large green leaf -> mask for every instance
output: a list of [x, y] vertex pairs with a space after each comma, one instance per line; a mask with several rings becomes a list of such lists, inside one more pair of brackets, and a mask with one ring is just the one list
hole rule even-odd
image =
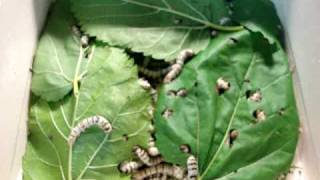
[[[117, 48], [98, 47], [92, 49], [90, 56], [92, 56], [92, 60], [87, 63], [85, 76], [83, 76], [78, 93], [70, 94], [66, 95], [63, 99], [55, 102], [49, 102], [37, 96], [33, 96], [31, 103], [30, 116], [28, 123], [29, 132], [27, 150], [25, 155], [23, 164], [24, 174], [24, 179], [29, 180], [53, 180], [108, 179], [116, 180], [119, 179], [130, 179], [129, 176], [121, 175], [117, 168], [119, 163], [133, 158], [132, 149], [134, 145], [146, 146], [149, 137], [148, 128], [151, 122], [151, 118], [147, 110], [151, 103], [151, 99], [149, 93], [142, 89], [138, 83], [137, 68], [125, 53]], [[80, 120], [95, 115], [99, 115], [104, 117], [109, 120], [113, 127], [113, 131], [109, 134], [105, 134], [102, 130], [95, 127], [90, 128], [81, 135], [72, 147], [68, 146], [67, 138], [70, 134], [71, 128], [76, 126]], [[78, 68], [72, 64], [63, 64], [62, 68], [67, 69]], [[50, 91], [56, 87], [45, 87]], [[48, 63], [47, 66], [52, 65]]]
[[204, 0], [200, 1], [192, 0], [102, 0], [73, 0], [73, 8], [76, 16], [80, 21], [83, 30], [93, 36], [110, 44], [130, 48], [136, 52], [143, 52], [145, 56], [150, 55], [156, 59], [165, 59], [168, 61], [175, 59], [179, 52], [183, 49], [190, 48], [197, 52], [207, 47], [210, 39], [210, 28], [221, 30], [232, 31], [241, 29], [243, 27], [229, 27], [213, 24], [218, 22], [222, 18], [228, 16], [228, 12], [224, 0]]
[[73, 83], [79, 80], [80, 75], [84, 72], [88, 62], [88, 60], [84, 55], [84, 50], [81, 46], [78, 38], [72, 34], [72, 27], [75, 23], [70, 12], [68, 1], [63, 2], [65, 3], [59, 3], [54, 7], [53, 11], [48, 19], [48, 23], [40, 40], [38, 48], [35, 56], [35, 60], [33, 65], [32, 92], [48, 101], [56, 101], [62, 98], [73, 89]]
[[[78, 96], [66, 96], [64, 99], [54, 103], [48, 103], [41, 99], [33, 100], [30, 113], [28, 146], [24, 161], [24, 173], [34, 179], [72, 179], [67, 175], [70, 171], [73, 179], [129, 179], [125, 176], [120, 176], [117, 166], [120, 162], [133, 158], [131, 152], [133, 146], [138, 144], [145, 146], [148, 139], [148, 129], [150, 122], [150, 116], [147, 112], [147, 108], [150, 104], [150, 99], [149, 94], [142, 89], [138, 84], [137, 79], [137, 69], [124, 53], [117, 49], [97, 49], [96, 56], [101, 56], [89, 65], [88, 75], [83, 79]], [[67, 138], [70, 132], [70, 128], [75, 126], [80, 120], [95, 115], [100, 115], [106, 118], [111, 122], [114, 129], [110, 135], [105, 135], [102, 130], [94, 128], [90, 129], [80, 136], [73, 148], [69, 148], [66, 137]], [[101, 67], [96, 71], [91, 71], [97, 67]]]
[[[184, 68], [182, 73], [174, 82], [165, 85], [161, 88], [155, 116], [157, 145], [167, 161], [185, 166], [188, 155], [180, 151], [180, 145], [189, 145], [192, 153], [198, 158], [199, 163], [200, 179], [247, 180], [257, 179], [262, 180], [276, 179], [278, 175], [289, 167], [295, 151], [298, 135], [298, 127], [299, 123], [292, 86], [291, 74], [288, 67], [288, 61], [285, 53], [278, 44], [276, 47], [269, 44], [262, 34], [246, 31], [219, 36], [213, 40], [207, 49], [189, 62]], [[220, 95], [216, 89], [216, 82], [222, 76], [232, 87]], [[262, 100], [258, 102], [248, 99], [248, 95], [258, 90], [262, 95]], [[258, 121], [254, 116], [255, 110], [264, 110], [267, 119]], [[175, 96], [173, 93], [183, 88], [187, 90], [187, 97]], [[238, 132], [237, 138], [230, 145], [229, 132]]]

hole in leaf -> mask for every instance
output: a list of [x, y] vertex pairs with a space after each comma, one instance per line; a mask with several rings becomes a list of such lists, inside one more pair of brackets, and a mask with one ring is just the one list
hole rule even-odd
[[52, 141], [53, 141], [53, 136], [52, 135], [48, 135], [49, 140]]
[[214, 37], [216, 37], [218, 35], [218, 31], [214, 30], [211, 31], [211, 36]]
[[219, 95], [221, 95], [225, 93], [226, 91], [230, 89], [231, 85], [231, 84], [221, 77], [221, 78], [218, 79], [216, 83], [216, 89]]
[[122, 137], [124, 141], [128, 141], [129, 140], [129, 136], [127, 134], [123, 134]]
[[263, 110], [259, 109], [258, 109], [253, 112], [253, 116], [255, 117], [258, 122], [263, 121], [266, 119], [266, 114]]
[[184, 153], [190, 153], [191, 151], [191, 150], [190, 146], [186, 144], [182, 144], [181, 146], [180, 144], [180, 151]]
[[178, 25], [182, 23], [183, 22], [182, 19], [176, 18], [174, 18], [173, 23], [176, 25]]
[[285, 108], [281, 108], [278, 112], [279, 115], [282, 116], [285, 114]]
[[230, 40], [232, 44], [234, 44], [238, 43], [238, 39], [231, 37]]
[[255, 91], [248, 90], [247, 92], [246, 90], [246, 95], [247, 99], [255, 102], [260, 102], [262, 99], [262, 95], [260, 91], [259, 90]]
[[234, 143], [234, 142], [238, 137], [239, 136], [239, 132], [236, 130], [235, 129], [231, 129], [229, 132], [229, 146], [232, 147], [232, 146]]
[[167, 119], [171, 117], [173, 113], [173, 110], [171, 109], [166, 109], [162, 112], [162, 116]]
[[177, 96], [183, 97], [186, 97], [187, 95], [187, 90], [183, 88], [179, 90], [178, 89]]
[[249, 83], [252, 82], [248, 79], [245, 79], [244, 81], [245, 83]]
[[176, 91], [172, 90], [169, 90], [167, 93], [168, 96], [176, 96]]
[[194, 83], [194, 87], [197, 87], [198, 86], [198, 82], [197, 81]]

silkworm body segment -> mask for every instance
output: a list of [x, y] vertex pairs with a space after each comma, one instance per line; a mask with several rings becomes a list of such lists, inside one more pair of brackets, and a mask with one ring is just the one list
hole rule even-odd
[[171, 66], [171, 69], [165, 77], [164, 79], [164, 83], [169, 83], [175, 79], [180, 73], [184, 65], [184, 62], [188, 59], [194, 55], [194, 54], [193, 50], [189, 49], [184, 49], [186, 50], [181, 51], [177, 58], [176, 63]]
[[134, 172], [143, 165], [142, 163], [134, 161], [128, 161], [130, 162], [125, 162], [120, 164], [119, 169], [121, 172], [129, 174], [130, 173]]
[[85, 119], [78, 123], [75, 127], [71, 129], [71, 132], [68, 138], [68, 143], [71, 145], [73, 145], [76, 140], [80, 135], [83, 132], [87, 129], [95, 125], [96, 126], [97, 126], [101, 129], [106, 133], [110, 133], [112, 130], [112, 126], [108, 120], [101, 116], [100, 116], [96, 115], [98, 116], [93, 116]]
[[196, 159], [192, 154], [187, 160], [187, 179], [190, 180], [196, 180], [198, 176], [198, 163]]
[[184, 170], [181, 168], [177, 166], [174, 166], [166, 164], [159, 164], [157, 165], [152, 167], [146, 168], [134, 174], [133, 177], [134, 180], [142, 180], [148, 177], [158, 174], [160, 174], [164, 176], [170, 176], [176, 179], [183, 179], [184, 175]]

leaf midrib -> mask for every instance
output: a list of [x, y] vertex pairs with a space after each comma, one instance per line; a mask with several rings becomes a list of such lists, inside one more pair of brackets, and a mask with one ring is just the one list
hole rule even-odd
[[[237, 101], [233, 112], [232, 113], [228, 126], [225, 132], [225, 134], [216, 152], [213, 157], [210, 161], [204, 172], [201, 174], [200, 179], [201, 180], [207, 174], [211, 167], [214, 162], [218, 156], [223, 147], [225, 141], [228, 136], [228, 133], [230, 130], [236, 115], [238, 111], [238, 109], [242, 96], [243, 95], [241, 95], [244, 82], [241, 83], [241, 84], [237, 98]], [[250, 73], [252, 68], [256, 61], [255, 56], [256, 58], [256, 54], [255, 52], [252, 56], [251, 60], [244, 77], [243, 79], [247, 79]]]
[[[128, 3], [133, 4], [144, 7], [154, 9], [165, 12], [177, 15], [191, 20], [205, 25], [208, 27], [218, 30], [223, 31], [236, 31], [241, 30], [244, 28], [241, 26], [223, 26], [216, 24], [213, 23], [209, 21], [197, 18], [192, 16], [175, 10], [171, 8], [165, 8], [148, 4], [140, 2], [138, 2], [134, 0], [121, 0], [124, 2]], [[193, 7], [192, 9], [197, 9]]]

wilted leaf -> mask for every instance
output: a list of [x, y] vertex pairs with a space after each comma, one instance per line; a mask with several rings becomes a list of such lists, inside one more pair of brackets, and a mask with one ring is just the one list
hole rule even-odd
[[[159, 98], [155, 118], [157, 145], [167, 161], [185, 166], [188, 155], [180, 151], [180, 145], [190, 145], [192, 153], [198, 158], [199, 163], [200, 179], [249, 180], [257, 179], [262, 180], [276, 179], [278, 175], [289, 167], [295, 151], [298, 135], [298, 128], [299, 124], [292, 85], [291, 74], [288, 67], [288, 59], [278, 44], [276, 53], [273, 46], [268, 43], [261, 34], [244, 31], [221, 36], [211, 42], [207, 49], [189, 62], [184, 68], [182, 74], [173, 82], [162, 87]], [[187, 92], [187, 97], [173, 96], [169, 91], [177, 91], [184, 88]], [[217, 81], [221, 78], [230, 83], [230, 87], [226, 84], [226, 89], [217, 88]], [[262, 99], [252, 95], [256, 92], [261, 93]]]
[[190, 48], [197, 52], [207, 47], [210, 37], [210, 28], [229, 31], [239, 30], [243, 27], [228, 27], [215, 24], [219, 22], [221, 18], [229, 16], [224, 0], [218, 0], [213, 1], [207, 0], [200, 1], [192, 0], [96, 0], [73, 0], [73, 8], [76, 16], [80, 21], [83, 30], [89, 34], [112, 45], [120, 46], [131, 49], [136, 52], [143, 52], [145, 56], [151, 55], [154, 59], [165, 59], [169, 61], [173, 60], [182, 49]]
[[[129, 176], [121, 175], [117, 168], [119, 163], [133, 158], [132, 151], [132, 146], [137, 145], [145, 146], [149, 137], [148, 128], [150, 124], [150, 116], [147, 112], [147, 108], [151, 103], [149, 93], [144, 91], [138, 83], [137, 69], [132, 60], [121, 50], [114, 48], [97, 48], [92, 49], [90, 56], [92, 56], [92, 60], [87, 62], [86, 73], [82, 79], [79, 92], [75, 94], [70, 94], [66, 96], [61, 100], [49, 103], [41, 98], [34, 97], [31, 104], [30, 117], [28, 124], [29, 131], [27, 151], [24, 157], [24, 162], [23, 167], [25, 180], [52, 180], [109, 179], [116, 180], [121, 179], [130, 179]], [[112, 125], [113, 129], [110, 134], [105, 134], [101, 129], [94, 127], [90, 128], [80, 136], [72, 147], [68, 145], [67, 139], [73, 126], [74, 128], [80, 120], [94, 115], [99, 115], [104, 117], [109, 120]], [[61, 67], [71, 69], [76, 67], [71, 64], [65, 64]], [[54, 87], [47, 87], [48, 91], [54, 89]], [[87, 59], [81, 59], [83, 62]]]

